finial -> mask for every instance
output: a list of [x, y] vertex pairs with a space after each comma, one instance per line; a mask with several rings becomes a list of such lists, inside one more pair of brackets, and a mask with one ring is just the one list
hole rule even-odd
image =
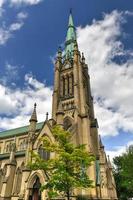
[[72, 10], [74, 9], [70, 8], [70, 14], [72, 14]]
[[37, 105], [35, 102], [34, 105], [35, 110]]
[[29, 121], [31, 122], [32, 121], [38, 122], [37, 121], [36, 108], [37, 104], [35, 102], [34, 104], [34, 108], [33, 112]]
[[16, 136], [15, 134], [14, 140], [14, 144], [16, 144]]
[[100, 147], [103, 148], [104, 148], [103, 143], [102, 145], [101, 135], [99, 135], [99, 139]]
[[108, 161], [110, 161], [110, 159], [109, 155], [107, 155]]
[[58, 58], [62, 58], [62, 50], [60, 46], [59, 45], [58, 52], [58, 57], [57, 55]]
[[110, 160], [110, 156], [108, 154], [107, 156], [107, 160], [110, 168], [112, 168], [112, 165]]
[[82, 62], [85, 63], [85, 59], [83, 51], [82, 54]]
[[47, 111], [46, 114], [46, 120], [48, 120], [49, 113]]
[[58, 47], [58, 52], [61, 53], [62, 51], [61, 46]]

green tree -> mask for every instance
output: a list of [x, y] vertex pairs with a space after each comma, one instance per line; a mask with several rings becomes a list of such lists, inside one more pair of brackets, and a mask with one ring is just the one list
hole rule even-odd
[[116, 157], [115, 157], [113, 161], [114, 161], [115, 168], [114, 169], [114, 174], [116, 185], [118, 197], [121, 200], [125, 200], [129, 198], [133, 197], [133, 147], [132, 145], [126, 150], [127, 151], [120, 156]]
[[89, 178], [87, 174], [87, 170], [88, 168], [94, 160], [94, 156], [89, 154], [86, 150], [85, 145], [77, 145], [79, 146], [74, 145], [71, 141], [71, 133], [62, 129], [60, 126], [55, 126], [52, 131], [55, 141], [54, 143], [51, 143], [47, 137], [43, 137], [42, 139], [43, 143], [43, 149], [48, 152], [55, 153], [55, 154], [54, 158], [50, 158], [49, 160], [45, 160], [41, 158], [38, 154], [33, 153], [33, 158], [34, 162], [30, 163], [30, 165], [31, 169], [35, 170], [39, 169], [44, 170], [44, 171], [48, 178], [47, 182], [40, 188], [43, 190], [48, 190], [48, 193], [50, 198], [55, 197], [61, 195], [65, 196], [69, 200], [72, 194], [73, 189], [76, 188], [85, 188], [92, 187], [92, 182]]

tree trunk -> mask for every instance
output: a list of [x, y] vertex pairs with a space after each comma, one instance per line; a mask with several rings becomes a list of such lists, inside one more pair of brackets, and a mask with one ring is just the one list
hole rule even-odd
[[70, 200], [70, 193], [68, 189], [67, 194], [67, 200]]

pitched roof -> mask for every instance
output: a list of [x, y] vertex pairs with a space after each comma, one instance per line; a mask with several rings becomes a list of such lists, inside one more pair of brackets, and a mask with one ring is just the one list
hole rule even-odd
[[[0, 132], [0, 139], [3, 138], [11, 137], [19, 135], [22, 135], [28, 132], [29, 125], [28, 125], [26, 126], [25, 126], [13, 129]], [[36, 131], [37, 130], [41, 129], [44, 123], [45, 122], [39, 122], [41, 123], [37, 123], [36, 127]]]

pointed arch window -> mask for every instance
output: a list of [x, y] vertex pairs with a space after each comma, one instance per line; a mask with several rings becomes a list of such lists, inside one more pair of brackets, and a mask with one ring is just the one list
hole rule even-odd
[[22, 179], [22, 173], [24, 165], [24, 163], [22, 163], [21, 166], [16, 169], [15, 177], [14, 182], [13, 190], [13, 194], [18, 195], [19, 195], [21, 189]]
[[72, 121], [68, 118], [70, 117], [66, 117], [64, 120], [63, 125], [64, 125], [64, 129], [67, 130], [71, 128], [72, 126]]
[[19, 148], [20, 152], [21, 150], [25, 150], [27, 147], [27, 140], [25, 138], [24, 140], [20, 142]]
[[5, 152], [8, 153], [11, 151], [11, 143], [9, 143], [6, 145]]
[[49, 160], [50, 158], [50, 152], [49, 152], [44, 149], [42, 144], [41, 144], [38, 149], [38, 152], [41, 158], [45, 160]]

